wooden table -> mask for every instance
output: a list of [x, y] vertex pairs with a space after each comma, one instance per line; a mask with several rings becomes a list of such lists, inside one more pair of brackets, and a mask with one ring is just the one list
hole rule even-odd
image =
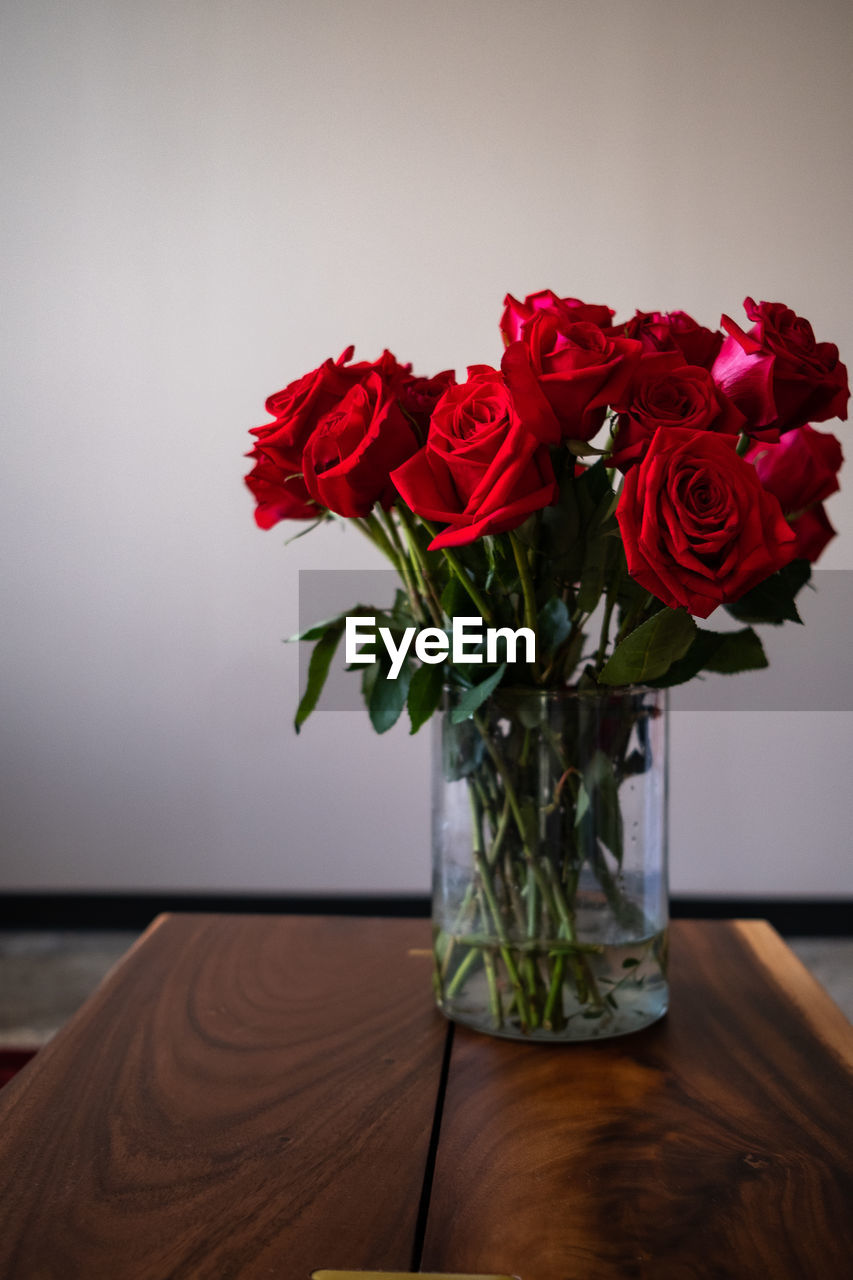
[[786, 1280], [832, 1280], [853, 1275], [853, 1165], [850, 1118], [853, 1029], [768, 925], [761, 922], [675, 922], [672, 931], [672, 1008], [664, 1022], [623, 1040], [555, 1048], [501, 1041], [450, 1027], [431, 1007], [428, 922], [384, 919], [190, 915], [160, 917], [74, 1018], [0, 1094], [0, 1276], [24, 1280], [307, 1277], [318, 1268], [513, 1274], [525, 1280]]

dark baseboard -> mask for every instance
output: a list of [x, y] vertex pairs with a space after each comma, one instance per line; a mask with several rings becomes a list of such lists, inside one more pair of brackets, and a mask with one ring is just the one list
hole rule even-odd
[[673, 897], [671, 901], [671, 914], [673, 918], [716, 919], [765, 919], [783, 936], [845, 937], [853, 935], [853, 900], [838, 898], [815, 899], [797, 898], [729, 898]]
[[[179, 893], [165, 891], [160, 893], [0, 892], [0, 930], [142, 930], [161, 912], [257, 913], [428, 917], [430, 908], [427, 894], [370, 895]], [[785, 936], [850, 936], [853, 932], [853, 901], [846, 899], [673, 897], [671, 903], [672, 918], [761, 918], [767, 920]]]
[[425, 894], [360, 895], [356, 894], [258, 894], [203, 892], [146, 892], [89, 893], [70, 892], [20, 892], [0, 893], [0, 929], [61, 929], [110, 930], [143, 929], [158, 915], [165, 912], [214, 913], [351, 915], [366, 916], [428, 916], [430, 911], [429, 897]]

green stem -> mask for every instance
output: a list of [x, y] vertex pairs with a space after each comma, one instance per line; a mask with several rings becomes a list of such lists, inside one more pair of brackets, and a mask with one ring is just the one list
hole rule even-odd
[[536, 920], [537, 916], [536, 883], [530, 864], [527, 865], [527, 884], [526, 888], [527, 906], [527, 932], [528, 938], [535, 938], [537, 935], [537, 925]]
[[[600, 955], [603, 949], [602, 945], [593, 943], [570, 942], [564, 939], [558, 938], [549, 941], [548, 948], [556, 955], [572, 956], [577, 955]], [[467, 933], [454, 939], [459, 945], [477, 950], [495, 950], [497, 946], [493, 936], [486, 933]], [[540, 939], [521, 941], [514, 943], [514, 949], [525, 955], [540, 951], [542, 944]]]
[[479, 731], [485, 747], [493, 762], [503, 782], [505, 795], [509, 803], [520, 835], [526, 849], [528, 845], [528, 835], [520, 806], [509, 771], [493, 744], [487, 728], [482, 718], [478, 713], [474, 712], [472, 717]]
[[503, 1011], [497, 982], [494, 956], [489, 952], [484, 952], [483, 960], [489, 992], [490, 1007], [496, 1028], [503, 1027]]
[[535, 597], [535, 590], [526, 551], [518, 536], [514, 531], [510, 531], [509, 536], [519, 574], [524, 602], [524, 621], [526, 626], [536, 632], [537, 615]]
[[391, 562], [395, 570], [400, 574], [399, 558], [378, 520], [372, 514], [366, 518], [353, 520], [355, 524], [360, 530]]
[[510, 943], [492, 885], [482, 840], [481, 821], [476, 795], [473, 788], [468, 787], [471, 810], [474, 861], [480, 880], [484, 897], [493, 921], [496, 935], [501, 945], [500, 949], [515, 995], [521, 1021], [526, 1026], [530, 1020], [518, 970], [510, 948]]
[[472, 967], [481, 954], [479, 950], [471, 948], [459, 965], [445, 991], [446, 998], [450, 1000], [455, 997]]
[[[532, 1023], [534, 1027], [539, 1024], [537, 999], [539, 984], [538, 972], [535, 957], [531, 952], [522, 958], [523, 967], [531, 1004]], [[526, 892], [527, 914], [526, 925], [528, 941], [536, 939], [538, 934], [537, 925], [537, 886], [530, 864], [528, 864]]]
[[549, 1030], [559, 1030], [564, 1021], [562, 1007], [561, 996], [565, 967], [565, 956], [562, 952], [555, 957], [553, 965], [549, 989], [543, 1013], [543, 1026]]
[[380, 513], [377, 522], [381, 526], [383, 522], [387, 531], [390, 543], [394, 547], [397, 557], [397, 566], [404, 583], [412, 611], [416, 619], [423, 626], [427, 621], [421, 600], [416, 588], [408, 558], [400, 540], [398, 530], [390, 512], [384, 512], [380, 506], [376, 508]]
[[595, 667], [597, 673], [604, 665], [606, 651], [609, 640], [610, 627], [613, 610], [617, 599], [623, 573], [626, 568], [620, 546], [617, 562], [605, 592], [605, 606]]
[[619, 643], [633, 630], [634, 626], [638, 623], [649, 604], [653, 602], [655, 598], [651, 593], [647, 593], [644, 598], [629, 611], [622, 623], [617, 633], [615, 640], [615, 644]]
[[[587, 1003], [590, 998], [595, 1005], [601, 1005], [602, 999], [593, 972], [586, 958], [582, 954], [574, 953], [569, 960], [574, 976], [578, 999], [581, 1004]], [[561, 922], [561, 933], [572, 943], [577, 943], [577, 938], [574, 917], [568, 906], [557, 879], [553, 865], [547, 862], [555, 905]]]
[[508, 828], [510, 816], [510, 807], [508, 799], [506, 797], [504, 803], [491, 846], [488, 852], [487, 859], [490, 866], [494, 867]]
[[614, 916], [623, 928], [633, 933], [639, 932], [641, 936], [645, 935], [651, 927], [642, 909], [623, 894], [620, 890], [617, 879], [610, 871], [603, 855], [599, 850], [590, 856], [590, 864]]
[[536, 833], [530, 831], [524, 817], [509, 770], [493, 743], [483, 720], [479, 714], [475, 711], [472, 717], [479, 731], [485, 746], [503, 782], [505, 795], [510, 805], [521, 840], [525, 859], [534, 878], [545, 904], [554, 914], [553, 901], [547, 884], [538, 865], [536, 854]]
[[494, 928], [500, 944], [500, 953], [506, 967], [517, 1003], [519, 1015], [524, 1029], [530, 1024], [530, 1015], [522, 986], [520, 975], [513, 956], [509, 940], [494, 893], [485, 859], [481, 852], [475, 852], [475, 864], [481, 879], [484, 897], [493, 920]]
[[595, 668], [597, 672], [603, 668], [605, 655], [609, 638], [610, 624], [615, 601], [615, 582], [612, 590], [606, 593], [605, 607], [600, 636], [599, 645], [596, 657]]
[[399, 503], [395, 508], [402, 525], [420, 591], [427, 603], [434, 623], [439, 627], [443, 627], [443, 615], [438, 594], [432, 580], [426, 558], [417, 540], [417, 535], [411, 515], [403, 503]]
[[[441, 550], [448, 565], [468, 594], [486, 623], [490, 625], [493, 623], [493, 615], [489, 606], [470, 578], [462, 563], [453, 549], [444, 546]], [[422, 523], [433, 539], [438, 536], [433, 526], [427, 521], [421, 518]]]

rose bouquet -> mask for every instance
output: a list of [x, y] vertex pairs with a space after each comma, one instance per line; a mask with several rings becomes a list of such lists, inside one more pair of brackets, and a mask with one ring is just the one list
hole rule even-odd
[[[443, 707], [438, 774], [458, 799], [435, 802], [440, 839], [463, 844], [436, 872], [436, 986], [442, 1008], [463, 1019], [471, 990], [482, 992], [484, 1025], [503, 1032], [554, 1036], [571, 1027], [627, 1029], [623, 1016], [658, 990], [655, 1017], [665, 1008], [665, 907], [633, 879], [628, 826], [661, 845], [663, 690], [707, 671], [731, 673], [767, 665], [755, 624], [798, 621], [796, 596], [833, 532], [822, 503], [837, 489], [842, 456], [837, 438], [810, 425], [846, 415], [849, 381], [834, 344], [816, 341], [809, 323], [781, 304], [747, 301], [748, 330], [724, 316], [720, 333], [681, 312], [640, 312], [618, 325], [611, 309], [542, 291], [519, 301], [508, 295], [500, 324], [505, 349], [499, 366], [473, 365], [462, 382], [450, 371], [418, 378], [386, 350], [376, 362], [352, 362], [352, 347], [267, 400], [271, 421], [256, 429], [248, 482], [262, 529], [284, 520], [348, 520], [373, 542], [400, 576], [395, 600], [380, 607], [359, 603], [298, 637], [314, 644], [295, 727], [313, 710], [342, 637], [374, 727], [384, 733], [407, 709], [413, 733]], [[629, 821], [629, 798], [648, 779], [640, 816]], [[721, 605], [740, 626], [701, 625]], [[368, 640], [378, 627], [375, 654], [350, 642]]]

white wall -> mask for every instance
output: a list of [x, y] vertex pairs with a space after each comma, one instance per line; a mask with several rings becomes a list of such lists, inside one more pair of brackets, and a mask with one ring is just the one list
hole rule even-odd
[[[619, 308], [684, 308], [711, 325], [748, 295], [789, 302], [853, 362], [853, 317], [847, 288], [851, 254], [851, 7], [843, 0], [716, 0], [466, 0], [146, 0], [9, 1], [0, 17], [3, 240], [2, 738], [0, 888], [418, 891], [428, 885], [428, 742], [399, 728], [380, 740], [358, 713], [319, 713], [295, 739], [296, 653], [279, 642], [295, 630], [297, 569], [376, 563], [352, 531], [322, 530], [283, 549], [288, 530], [257, 531], [242, 480], [248, 426], [264, 421], [264, 396], [355, 340], [359, 357], [374, 358], [385, 344], [420, 372], [498, 359], [502, 296], [546, 287]], [[672, 738], [672, 882], [678, 892], [845, 894], [853, 892], [849, 837], [850, 713], [677, 712]], [[840, 535], [822, 563], [853, 569], [853, 471], [829, 509]], [[851, 456], [849, 427], [834, 427]]]

